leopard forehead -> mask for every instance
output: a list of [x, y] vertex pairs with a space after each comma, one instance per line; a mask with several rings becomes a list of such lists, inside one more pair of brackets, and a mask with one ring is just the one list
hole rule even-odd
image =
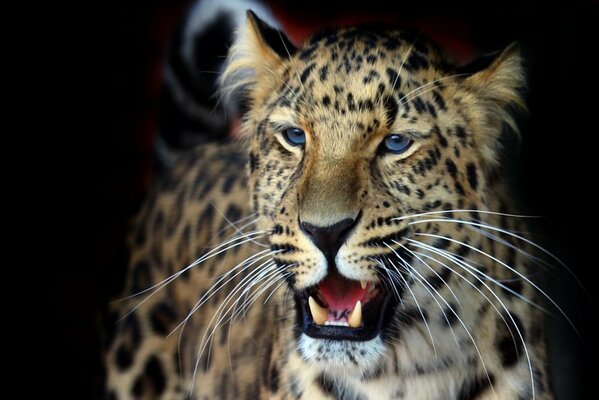
[[[419, 37], [401, 31], [380, 29], [376, 30], [362, 27], [355, 27], [350, 29], [328, 30], [316, 35], [299, 51], [285, 60], [274, 73], [280, 76], [279, 84], [274, 91], [269, 91], [269, 97], [265, 103], [269, 109], [269, 121], [298, 125], [320, 139], [329, 136], [334, 140], [348, 140], [348, 134], [365, 137], [383, 130], [400, 130], [419, 125], [418, 117], [408, 114], [412, 104], [419, 112], [435, 116], [445, 105], [440, 89], [450, 67], [442, 54], [431, 44]], [[430, 92], [427, 101], [420, 99], [417, 92]]]

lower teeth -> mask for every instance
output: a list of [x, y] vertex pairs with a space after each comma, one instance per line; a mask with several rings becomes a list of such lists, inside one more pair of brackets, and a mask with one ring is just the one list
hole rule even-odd
[[347, 322], [339, 321], [325, 321], [324, 325], [327, 326], [331, 325], [334, 326], [338, 326], [349, 327], [349, 325]]

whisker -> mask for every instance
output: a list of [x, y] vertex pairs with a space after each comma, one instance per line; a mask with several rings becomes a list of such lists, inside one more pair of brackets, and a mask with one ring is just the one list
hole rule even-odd
[[[388, 290], [393, 293], [396, 298], [400, 301], [401, 305], [401, 306], [405, 308], [405, 306], [402, 299], [400, 294], [396, 287], [393, 283], [393, 279], [390, 274], [390, 270], [389, 269], [385, 267], [383, 262], [377, 259], [370, 257], [371, 260], [378, 264], [381, 269], [385, 272], [386, 272], [388, 276], [390, 281], [390, 285], [392, 290]], [[386, 285], [387, 285], [386, 279], [385, 281], [383, 278], [382, 282]], [[387, 289], [389, 289], [388, 286]]]
[[417, 270], [406, 262], [403, 262], [404, 267], [407, 268], [412, 277], [418, 281], [421, 285], [429, 294], [433, 300], [438, 306], [445, 319], [455, 341], [457, 346], [459, 346], [458, 340], [446, 314], [441, 305], [430, 290], [423, 284], [426, 283], [445, 304], [449, 309], [455, 313], [452, 308], [438, 291], [429, 283], [427, 279], [420, 274]]
[[[212, 349], [213, 337], [221, 327], [227, 324], [230, 326], [233, 321], [240, 315], [244, 314], [247, 309], [249, 309], [255, 300], [261, 296], [267, 289], [280, 279], [285, 278], [279, 273], [287, 267], [285, 266], [278, 267], [274, 266], [266, 269], [246, 285], [241, 294], [225, 312], [221, 311], [218, 319], [214, 325], [209, 336], [204, 336], [206, 340], [203, 339], [201, 349], [197, 359], [199, 359], [208, 345], [208, 354], [210, 354]], [[258, 284], [261, 284], [249, 298], [248, 296], [249, 291]], [[233, 299], [231, 298], [223, 304], [225, 306]], [[247, 299], [240, 305], [239, 303], [243, 298]], [[231, 315], [227, 317], [230, 311]]]
[[[232, 222], [226, 221], [231, 225], [237, 227], [236, 232], [242, 233], [243, 229], [255, 223], [259, 220], [259, 218], [255, 218], [255, 219], [239, 227], [236, 225], [247, 220], [248, 219], [256, 217], [257, 214], [255, 212], [251, 214], [250, 214], [235, 221], [230, 221]], [[226, 231], [229, 227], [226, 226], [216, 232], [217, 233], [213, 236], [216, 238]], [[228, 237], [231, 237], [235, 234], [233, 233]]]
[[[168, 337], [188, 321], [191, 316], [207, 302], [213, 295], [224, 287], [230, 282], [260, 260], [264, 258], [269, 257], [266, 261], [259, 265], [239, 282], [236, 287], [240, 286], [249, 279], [252, 279], [253, 274], [254, 274], [262, 268], [266, 268], [272, 261], [271, 256], [283, 250], [279, 250], [272, 252], [272, 251], [262, 255], [248, 264], [248, 260], [254, 257], [255, 255], [243, 261], [226, 273], [222, 275], [220, 279], [208, 289], [208, 290], [196, 303], [192, 308], [184, 320], [179, 323], [169, 334]], [[225, 282], [221, 283], [229, 274], [242, 266], [243, 267], [233, 275], [228, 278]], [[225, 299], [229, 298], [232, 293], [230, 293]], [[215, 287], [220, 284], [216, 289]]]
[[[292, 59], [292, 57], [282, 36], [280, 31], [278, 29], [277, 32], [285, 50], [290, 60]], [[295, 63], [292, 62], [291, 64], [292, 64], [299, 82], [300, 86], [305, 90], [298, 71], [296, 65], [295, 67]]]
[[[512, 315], [503, 302], [491, 288], [483, 281], [479, 278], [473, 275], [490, 292], [503, 308], [510, 319], [517, 332], [524, 349], [530, 373], [531, 381], [532, 398], [535, 399], [535, 391], [534, 376], [532, 367], [532, 363], [526, 343], [522, 334]], [[453, 262], [458, 266], [470, 265], [462, 261], [455, 257], [447, 256], [445, 251], [423, 243], [408, 239], [408, 240], [424, 246], [421, 246]], [[511, 334], [511, 327], [507, 323], [503, 317], [502, 318]], [[476, 270], [476, 268], [469, 266], [473, 269]], [[468, 269], [465, 269], [468, 273]]]
[[392, 242], [400, 246], [411, 254], [421, 262], [435, 274], [435, 276], [441, 280], [450, 292], [457, 303], [461, 306], [461, 304], [458, 298], [454, 292], [444, 279], [429, 265], [423, 260], [415, 254], [410, 249], [399, 242], [395, 241], [397, 240], [392, 240]]
[[[497, 314], [504, 322], [510, 332], [512, 339], [515, 345], [515, 338], [507, 321], [500, 311], [491, 300], [480, 289], [461, 274], [444, 263], [426, 254], [418, 252], [414, 253], [434, 261], [450, 271], [467, 283], [479, 293], [480, 293]], [[457, 265], [467, 272], [483, 285], [492, 293], [492, 289], [478, 276], [462, 265], [458, 264], [459, 260], [442, 253], [443, 251], [427, 245], [423, 243], [420, 243], [424, 246], [417, 246], [422, 249], [428, 250], [445, 258]]]
[[[425, 317], [421, 307], [412, 290], [401, 274], [399, 270], [395, 265], [392, 260], [388, 259], [389, 263], [398, 271], [399, 277], [403, 280], [406, 287], [410, 293], [415, 302], [430, 337], [433, 350], [437, 357], [437, 352], [436, 347], [431, 330]], [[395, 253], [398, 258], [405, 264], [405, 260], [404, 260], [396, 253]], [[384, 242], [386, 246], [390, 246]]]
[[[122, 320], [126, 318], [144, 304], [157, 293], [188, 270], [213, 257], [223, 252], [248, 242], [252, 239], [247, 239], [226, 247], [213, 254], [209, 254], [217, 249], [214, 249], [183, 269], [155, 284], [141, 291], [118, 300], [116, 302], [120, 302], [134, 298], [150, 291], [153, 291], [121, 317], [119, 320]], [[240, 239], [236, 237], [229, 242], [233, 242]], [[223, 245], [218, 246], [222, 247]]]
[[[537, 304], [514, 290], [508, 286], [504, 285], [503, 280], [499, 280], [485, 273], [479, 269], [475, 267], [470, 264], [466, 263], [467, 267], [473, 271], [479, 276], [483, 277], [487, 281], [491, 282], [499, 287], [509, 293], [530, 305], [548, 314], [552, 314], [550, 312], [540, 305]], [[473, 261], [454, 253], [447, 250], [435, 249], [454, 256], [456, 259], [464, 261], [464, 260]], [[413, 243], [425, 244], [424, 243], [412, 240], [414, 239], [404, 238]]]
[[535, 216], [504, 213], [484, 210], [468, 209], [449, 209], [451, 210], [433, 211], [420, 213], [408, 215], [400, 217], [393, 218], [392, 220], [398, 221], [408, 219], [418, 218], [423, 216], [434, 215], [449, 213], [476, 213], [493, 215], [517, 218], [542, 218], [539, 216]]
[[[560, 259], [552, 253], [536, 243], [522, 236], [498, 227], [486, 224], [470, 221], [447, 218], [443, 219], [434, 218], [432, 219], [420, 220], [409, 223], [409, 225], [413, 224], [429, 222], [451, 222], [463, 224], [470, 226], [478, 227], [488, 229], [508, 235], [524, 242], [534, 247], [549, 256], [561, 265], [577, 283], [591, 301], [595, 308], [599, 309], [599, 307], [593, 301], [591, 296], [582, 283], [570, 268]], [[516, 250], [521, 251], [521, 250], [516, 248]]]
[[577, 333], [579, 337], [581, 337], [580, 333], [571, 320], [559, 305], [549, 296], [537, 285], [525, 276], [515, 269], [502, 261], [491, 255], [475, 247], [457, 240], [439, 235], [422, 233], [416, 233], [417, 236], [433, 237], [439, 239], [446, 240], [466, 247], [478, 253], [483, 255], [496, 262], [503, 266], [517, 275], [533, 287], [555, 306], [566, 319]]
[[393, 92], [400, 77], [403, 68], [408, 57], [411, 53], [415, 44], [418, 39], [415, 39], [412, 43], [404, 56], [404, 57], [401, 63], [397, 74], [392, 85], [391, 92]]
[[423, 92], [419, 94], [425, 93], [429, 91], [433, 90], [437, 87], [429, 88], [426, 90], [422, 91], [422, 89], [435, 84], [442, 81], [468, 75], [469, 74], [463, 73], [461, 74], [456, 74], [448, 76], [443, 77], [424, 84], [402, 96], [399, 100], [400, 103], [404, 100], [410, 95], [415, 93], [416, 92], [421, 91]]
[[[197, 374], [201, 357], [209, 341], [214, 335], [216, 326], [215, 321], [220, 322], [224, 319], [223, 314], [225, 308], [236, 294], [245, 286], [254, 279], [254, 273], [259, 275], [272, 270], [275, 266], [273, 261], [262, 269], [257, 268], [247, 276], [243, 278], [241, 282], [237, 284], [234, 290], [230, 293], [227, 296], [216, 310], [208, 324], [205, 332], [201, 340], [192, 376], [192, 381], [190, 385], [190, 393], [193, 388]], [[228, 307], [227, 313], [232, 308]], [[215, 328], [209, 329], [210, 326], [214, 326]], [[207, 334], [210, 330], [211, 334]]]

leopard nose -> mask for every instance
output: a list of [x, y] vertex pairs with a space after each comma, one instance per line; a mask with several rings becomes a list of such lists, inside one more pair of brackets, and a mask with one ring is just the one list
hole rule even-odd
[[349, 234], [356, 224], [358, 219], [347, 218], [329, 226], [318, 226], [305, 222], [301, 222], [301, 228], [310, 238], [329, 260], [333, 259]]

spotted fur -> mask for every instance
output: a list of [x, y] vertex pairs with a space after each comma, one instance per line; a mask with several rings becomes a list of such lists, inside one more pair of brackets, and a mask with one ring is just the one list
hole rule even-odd
[[[526, 243], [505, 232], [522, 231], [521, 219], [505, 215], [513, 210], [512, 197], [501, 175], [499, 137], [505, 124], [514, 124], [506, 109], [522, 104], [518, 89], [524, 85], [518, 49], [512, 46], [481, 69], [459, 69], [435, 46], [419, 36], [384, 27], [358, 27], [322, 31], [296, 50], [282, 35], [251, 15], [232, 49], [222, 81], [226, 96], [244, 92], [250, 100], [240, 141], [223, 145], [206, 144], [182, 161], [155, 188], [140, 213], [131, 240], [132, 251], [128, 295], [151, 289], [119, 303], [116, 311], [121, 317], [117, 334], [107, 354], [108, 388], [111, 398], [278, 399], [532, 399], [550, 399], [541, 313], [532, 305], [539, 302], [539, 292], [526, 279], [532, 273]], [[336, 341], [310, 338], [297, 327], [294, 294], [321, 281], [331, 264], [300, 227], [300, 221], [325, 226], [353, 217], [358, 221], [334, 258], [339, 273], [350, 279], [379, 282], [401, 298], [387, 329], [370, 341]], [[408, 152], [398, 155], [381, 152], [381, 142], [391, 133], [402, 133], [414, 141]], [[281, 135], [287, 127], [299, 127], [306, 132], [306, 147], [290, 146]], [[243, 243], [228, 249], [221, 243]]]

